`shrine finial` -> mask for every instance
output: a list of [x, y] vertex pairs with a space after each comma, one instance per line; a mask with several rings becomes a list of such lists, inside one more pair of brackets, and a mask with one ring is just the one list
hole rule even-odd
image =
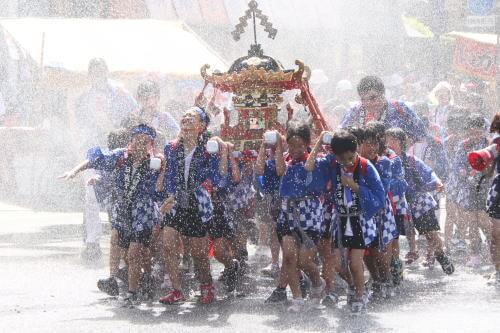
[[257, 1], [253, 0], [248, 3], [249, 9], [245, 10], [245, 15], [239, 18], [239, 23], [235, 26], [235, 30], [231, 32], [234, 40], [236, 41], [240, 40], [241, 35], [245, 32], [245, 29], [248, 25], [248, 20], [252, 19], [253, 23], [254, 37], [254, 45], [251, 46], [250, 52], [255, 53], [261, 51], [260, 46], [257, 42], [257, 29], [256, 18], [260, 19], [260, 25], [264, 27], [264, 31], [268, 33], [268, 38], [274, 39], [277, 33], [277, 29], [273, 28], [272, 23], [268, 21], [268, 17], [262, 13], [262, 12], [258, 7]]

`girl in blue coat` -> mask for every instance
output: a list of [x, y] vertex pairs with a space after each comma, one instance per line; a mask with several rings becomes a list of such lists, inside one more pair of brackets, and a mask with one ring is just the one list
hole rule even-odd
[[[160, 210], [165, 216], [163, 222], [163, 241], [165, 253], [166, 270], [169, 274], [173, 289], [160, 299], [162, 303], [173, 304], [184, 300], [178, 269], [179, 241], [182, 235], [189, 240], [191, 253], [200, 282], [201, 297], [199, 299], [200, 303], [205, 304], [213, 302], [215, 298], [215, 292], [212, 280], [208, 255], [208, 248], [209, 244], [207, 235], [209, 223], [213, 215], [213, 207], [207, 184], [220, 182], [219, 177], [227, 176], [228, 158], [226, 145], [220, 138], [211, 138], [218, 143], [219, 154], [208, 154], [206, 147], [209, 136], [207, 129], [209, 118], [205, 111], [197, 106], [187, 110], [183, 115], [181, 121], [181, 129], [178, 139], [167, 144], [164, 149], [165, 163], [157, 188], [161, 191], [165, 200]], [[175, 205], [170, 212], [164, 209], [171, 200], [175, 200]]]

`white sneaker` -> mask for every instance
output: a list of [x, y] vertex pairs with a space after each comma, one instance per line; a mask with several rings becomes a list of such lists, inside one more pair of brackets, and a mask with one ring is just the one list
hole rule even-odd
[[304, 299], [292, 299], [291, 302], [291, 304], [287, 309], [288, 312], [298, 313], [304, 311], [306, 308], [306, 303]]
[[322, 302], [321, 301], [325, 295], [325, 291], [326, 283], [321, 277], [321, 284], [317, 287], [312, 287], [311, 289], [310, 296], [310, 300], [314, 305], [318, 305]]
[[364, 300], [362, 299], [357, 299], [359, 300], [354, 300], [351, 304], [351, 314], [356, 315], [358, 315], [366, 311], [366, 305]]
[[478, 255], [471, 255], [469, 259], [466, 263], [466, 266], [470, 268], [478, 268], [481, 266], [482, 260], [481, 262], [481, 257]]
[[494, 287], [500, 288], [500, 271], [495, 271], [497, 272], [492, 273], [489, 278], [487, 282], [487, 285], [492, 286], [496, 286]]

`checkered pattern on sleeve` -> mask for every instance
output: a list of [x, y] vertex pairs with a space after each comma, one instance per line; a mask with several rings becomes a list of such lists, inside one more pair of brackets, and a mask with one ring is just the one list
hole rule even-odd
[[499, 203], [499, 198], [498, 198], [500, 190], [500, 174], [498, 174], [494, 179], [492, 184], [488, 192], [486, 204], [486, 208], [488, 213], [493, 217], [498, 218], [495, 216], [499, 210], [500, 212], [500, 207], [498, 207]]
[[424, 192], [422, 193], [416, 193], [414, 198], [411, 203], [411, 208], [414, 219], [418, 219], [424, 214], [431, 210], [436, 209], [437, 203], [433, 196], [428, 192]]
[[405, 195], [403, 193], [403, 196], [393, 196], [393, 201], [395, 204], [396, 211], [395, 214], [398, 215], [408, 215], [409, 213], [409, 206]]
[[[200, 217], [203, 223], [208, 222], [213, 216], [213, 207], [210, 195], [203, 187], [196, 189], [194, 193], [196, 199], [198, 203], [197, 206]], [[174, 205], [170, 212], [171, 217], [176, 215], [177, 205]]]
[[380, 223], [377, 223], [378, 229], [378, 233], [382, 240], [382, 245], [384, 246], [388, 244], [392, 240], [398, 237], [397, 227], [392, 208], [389, 198], [387, 196], [386, 201], [384, 208], [376, 217], [380, 219]]
[[241, 182], [229, 193], [229, 206], [231, 210], [237, 210], [247, 208], [256, 191], [255, 190], [252, 185], [247, 183]]
[[282, 199], [281, 209], [279, 215], [277, 223], [289, 228], [292, 229], [299, 226], [304, 230], [312, 230], [320, 232], [323, 216], [322, 206], [318, 198], [314, 197], [315, 198], [307, 198], [295, 201], [287, 199]]

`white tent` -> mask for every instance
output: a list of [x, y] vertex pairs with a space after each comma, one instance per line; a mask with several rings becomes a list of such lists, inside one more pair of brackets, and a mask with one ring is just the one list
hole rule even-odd
[[86, 72], [89, 59], [96, 57], [101, 57], [105, 59], [111, 72], [124, 72], [128, 73], [145, 72], [154, 72], [182, 76], [190, 76], [199, 75], [199, 71], [202, 65], [210, 64], [213, 69], [225, 70], [226, 66], [223, 60], [216, 53], [181, 22], [175, 21], [119, 19], [73, 19], [51, 18], [25, 18], [21, 19], [0, 19], [0, 24], [22, 49], [36, 62], [46, 68], [55, 68], [75, 72]]

